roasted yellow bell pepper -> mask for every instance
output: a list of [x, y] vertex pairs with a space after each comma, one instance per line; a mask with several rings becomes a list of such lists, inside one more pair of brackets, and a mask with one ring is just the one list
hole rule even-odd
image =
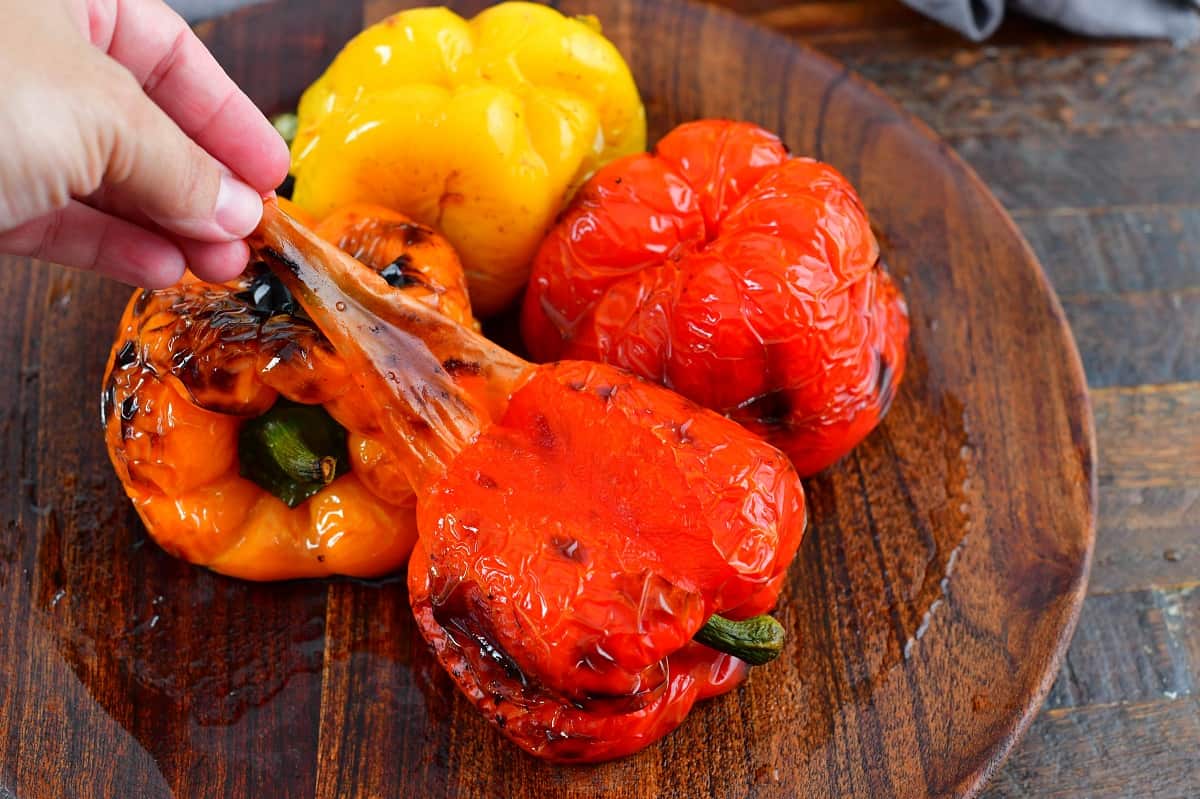
[[499, 310], [520, 292], [539, 242], [577, 186], [606, 161], [645, 148], [645, 114], [629, 68], [592, 18], [569, 18], [544, 5], [510, 1], [491, 8], [468, 21], [444, 8], [421, 8], [398, 13], [369, 28], [348, 43], [324, 75], [305, 92], [298, 110], [298, 132], [292, 147], [295, 203], [317, 217], [352, 202], [369, 202], [395, 209], [439, 230], [460, 253], [468, 278], [472, 304], [481, 315]]

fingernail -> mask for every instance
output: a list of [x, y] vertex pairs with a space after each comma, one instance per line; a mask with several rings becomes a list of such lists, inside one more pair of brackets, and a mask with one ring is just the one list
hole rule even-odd
[[240, 239], [250, 234], [259, 223], [263, 210], [262, 200], [259, 193], [233, 176], [222, 174], [215, 209], [215, 219], [219, 226], [232, 237]]

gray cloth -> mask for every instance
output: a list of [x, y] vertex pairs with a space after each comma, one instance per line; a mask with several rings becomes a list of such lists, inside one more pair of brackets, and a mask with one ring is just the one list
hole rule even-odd
[[[1048, 21], [1082, 34], [1101, 36], [1129, 36], [1171, 39], [1181, 44], [1200, 38], [1200, 0], [1008, 0], [1011, 8]], [[972, 40], [979, 41], [991, 35], [1002, 22], [1006, 5], [1005, 0], [901, 0], [908, 5], [961, 32]], [[168, 0], [169, 4], [190, 21], [204, 19], [234, 8], [263, 0]]]
[[171, 6], [189, 22], [194, 22], [212, 17], [230, 10], [262, 1], [263, 0], [167, 0], [167, 4]]
[[908, 5], [959, 31], [972, 40], [979, 41], [991, 35], [1003, 20], [1006, 7], [1051, 22], [1078, 33], [1097, 36], [1127, 36], [1170, 39], [1182, 45], [1200, 38], [1200, 0], [1007, 0], [902, 0]]

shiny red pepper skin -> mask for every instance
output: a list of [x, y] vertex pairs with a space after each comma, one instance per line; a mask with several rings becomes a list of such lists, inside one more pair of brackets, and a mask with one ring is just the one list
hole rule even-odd
[[778, 138], [752, 124], [705, 119], [680, 126], [659, 142], [654, 154], [633, 155], [609, 164], [588, 182], [540, 248], [523, 306], [522, 329], [527, 347], [537, 360], [568, 358], [609, 361], [661, 383], [763, 435], [789, 455], [801, 475], [810, 475], [837, 461], [869, 433], [886, 412], [905, 369], [908, 316], [904, 299], [882, 266], [864, 208], [850, 184], [833, 167], [805, 158], [790, 158]]
[[418, 510], [422, 533], [409, 566], [410, 597], [419, 628], [461, 690], [509, 738], [535, 756], [562, 762], [596, 762], [635, 752], [676, 728], [696, 701], [729, 690], [745, 679], [746, 664], [690, 640], [714, 612], [738, 620], [773, 608], [805, 527], [803, 491], [794, 470], [783, 454], [719, 416], [618, 369], [599, 363], [564, 362], [540, 367], [515, 392], [503, 417], [456, 458]]

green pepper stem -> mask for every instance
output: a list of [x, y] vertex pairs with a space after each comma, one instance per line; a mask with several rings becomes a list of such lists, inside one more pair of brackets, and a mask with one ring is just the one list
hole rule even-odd
[[281, 400], [266, 413], [244, 423], [239, 434], [239, 462], [241, 474], [267, 490], [291, 507], [296, 506], [330, 483], [349, 468], [345, 430], [320, 406], [302, 406]]
[[272, 125], [290, 147], [296, 136], [298, 129], [298, 116], [294, 113], [282, 113], [271, 118]]
[[762, 615], [739, 621], [733, 621], [714, 614], [695, 635], [694, 640], [713, 649], [737, 657], [751, 665], [762, 665], [776, 658], [781, 652], [785, 637], [784, 629], [778, 621], [769, 615]]
[[300, 430], [295, 425], [276, 419], [269, 419], [264, 421], [260, 434], [264, 443], [278, 467], [289, 477], [299, 482], [319, 482], [326, 485], [333, 479], [333, 472], [336, 465], [336, 458], [314, 452], [300, 434]]

